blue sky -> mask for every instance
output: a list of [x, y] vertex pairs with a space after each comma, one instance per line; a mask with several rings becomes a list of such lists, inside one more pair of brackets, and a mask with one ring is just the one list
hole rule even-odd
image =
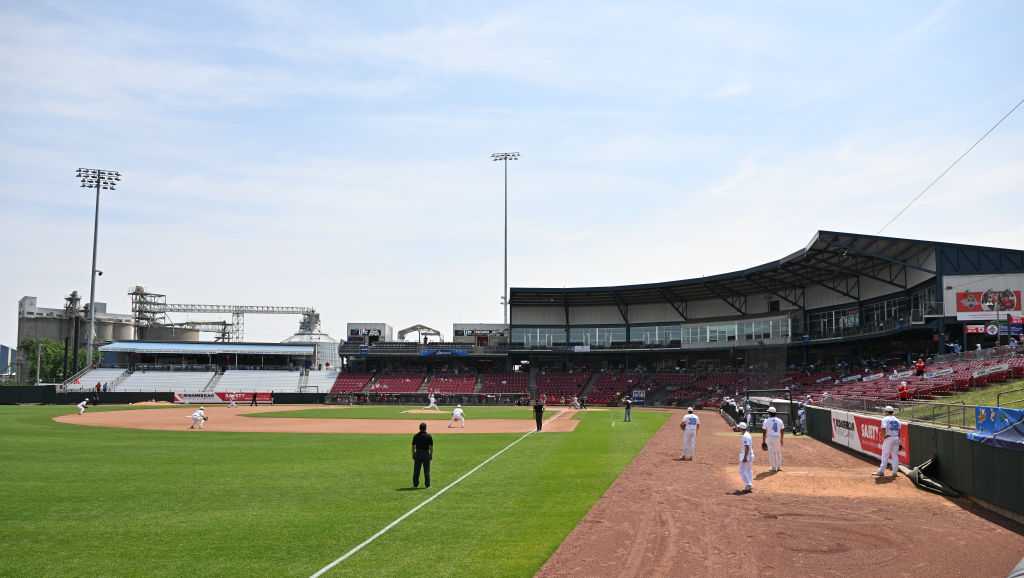
[[[792, 3], [473, 3], [420, 2], [310, 3], [228, 1], [217, 3], [0, 3], [1, 181], [0, 240], [8, 253], [0, 304], [0, 344], [16, 340], [16, 299], [35, 294], [43, 305], [57, 306], [72, 288], [87, 294], [93, 201], [73, 180], [77, 166], [119, 169], [125, 176], [122, 188], [102, 200], [99, 299], [127, 312], [127, 287], [140, 282], [181, 302], [315, 305], [322, 311], [325, 329], [339, 337], [348, 321], [386, 321], [397, 327], [423, 322], [449, 334], [451, 322], [501, 321], [502, 169], [487, 158], [492, 151], [519, 150], [523, 158], [510, 166], [510, 281], [513, 286], [573, 286], [655, 281], [723, 272], [781, 257], [804, 245], [817, 229], [873, 233], [1024, 94], [1021, 63], [1024, 4], [1017, 2]], [[1024, 172], [1024, 112], [1018, 112], [886, 233], [893, 235], [1024, 248], [1020, 226]], [[297, 319], [249, 319], [249, 339], [278, 340], [291, 333]]]

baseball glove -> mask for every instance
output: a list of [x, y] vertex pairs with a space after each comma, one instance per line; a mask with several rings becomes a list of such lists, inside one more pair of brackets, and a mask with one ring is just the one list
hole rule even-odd
[[766, 442], [762, 442], [761, 447], [763, 451], [767, 451], [768, 447]]
[[208, 419], [208, 416], [204, 416], [204, 421], [208, 421], [209, 417]]

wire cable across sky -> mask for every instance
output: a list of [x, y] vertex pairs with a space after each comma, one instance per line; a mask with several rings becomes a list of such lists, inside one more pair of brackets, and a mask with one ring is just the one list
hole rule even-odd
[[1024, 102], [1024, 98], [1022, 98], [975, 142], [934, 179], [905, 206], [883, 226], [879, 230], [877, 234], [881, 234], [893, 223], [899, 218], [915, 203], [921, 198], [975, 148], [989, 136], [997, 127], [1017, 110]]

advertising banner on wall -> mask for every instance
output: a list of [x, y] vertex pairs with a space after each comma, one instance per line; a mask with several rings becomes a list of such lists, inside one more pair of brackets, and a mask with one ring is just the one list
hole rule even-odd
[[1005, 320], [1008, 315], [1021, 315], [1021, 291], [1013, 289], [988, 289], [983, 291], [964, 291], [956, 293], [956, 313], [957, 319], [962, 321], [983, 320], [994, 320], [998, 317]]
[[[174, 403], [193, 404], [223, 404], [228, 403], [233, 400], [237, 403], [251, 403], [253, 396], [253, 392], [174, 392]], [[269, 392], [255, 392], [257, 404], [267, 404], [272, 403], [272, 394]]]
[[[884, 438], [884, 432], [881, 426], [881, 418], [873, 416], [866, 416], [838, 410], [831, 410], [832, 432], [832, 441], [858, 452], [880, 458], [882, 442]], [[910, 446], [908, 425], [904, 423], [901, 428], [900, 439], [902, 448], [899, 453], [899, 457], [901, 465], [909, 465]]]

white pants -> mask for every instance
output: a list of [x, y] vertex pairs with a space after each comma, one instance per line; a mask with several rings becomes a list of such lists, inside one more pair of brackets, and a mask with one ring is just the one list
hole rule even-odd
[[79, 415], [83, 415], [85, 413], [85, 409], [84, 407], [80, 407], [78, 408], [79, 412]]
[[766, 438], [767, 448], [767, 452], [770, 466], [772, 470], [777, 470], [782, 468], [783, 462], [783, 458], [781, 440], [781, 436], [769, 436]]
[[192, 423], [190, 428], [193, 429], [203, 429], [204, 427], [204, 420], [201, 418], [192, 418]]
[[694, 456], [696, 444], [696, 430], [691, 430], [689, 428], [683, 431], [683, 457], [687, 458], [691, 458]]
[[898, 472], [899, 462], [899, 458], [898, 454], [900, 442], [899, 438], [895, 436], [891, 436], [885, 438], [882, 444], [881, 457], [881, 461], [879, 471], [880, 474], [884, 475], [887, 464], [892, 467], [892, 474], [895, 476]]
[[435, 402], [430, 402], [428, 406], [424, 409], [432, 409], [436, 410], [439, 409]]
[[752, 463], [752, 459], [747, 461], [741, 461], [739, 464], [739, 473], [745, 488], [751, 488], [753, 479]]
[[460, 427], [464, 427], [464, 418], [462, 417], [453, 417], [450, 421], [448, 425], [448, 427], [452, 427], [453, 423], [458, 422]]

